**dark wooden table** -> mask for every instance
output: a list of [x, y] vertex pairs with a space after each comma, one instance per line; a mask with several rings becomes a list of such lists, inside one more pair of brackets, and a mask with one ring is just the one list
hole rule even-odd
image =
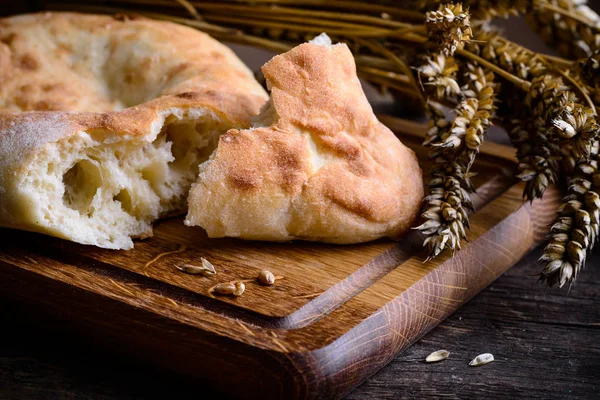
[[[571, 289], [544, 289], [531, 275], [540, 271], [536, 261], [540, 253], [539, 248], [409, 349], [351, 393], [347, 399], [450, 398], [505, 398], [509, 397], [573, 399], [598, 398], [600, 391], [600, 254], [590, 257], [588, 265]], [[31, 399], [74, 399], [115, 400], [157, 398], [194, 398], [207, 393], [205, 385], [136, 362], [97, 347], [95, 343], [56, 333], [55, 329], [38, 330], [32, 318], [40, 318], [43, 324], [52, 323], [45, 316], [35, 316], [35, 309], [0, 299], [0, 314], [3, 318], [0, 336], [0, 400]], [[428, 353], [442, 348], [451, 351], [449, 359], [437, 364], [426, 364], [422, 361]], [[467, 365], [473, 357], [484, 352], [492, 352], [497, 360], [493, 363], [475, 368]], [[213, 393], [211, 397], [224, 398]]]

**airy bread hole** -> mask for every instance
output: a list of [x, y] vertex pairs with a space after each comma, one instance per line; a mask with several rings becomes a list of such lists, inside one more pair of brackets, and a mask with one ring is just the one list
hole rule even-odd
[[[31, 165], [27, 175], [25, 189], [40, 212], [34, 216], [36, 225], [41, 221], [61, 237], [77, 237], [79, 242], [110, 248], [131, 248], [131, 237], [147, 237], [151, 232], [151, 223], [158, 218], [180, 214], [186, 211], [188, 194], [191, 184], [197, 179], [200, 163], [207, 160], [217, 146], [219, 136], [230, 127], [228, 122], [218, 121], [213, 114], [202, 115], [198, 113], [191, 116], [173, 115], [167, 117], [155, 140], [150, 142], [143, 137], [129, 137], [103, 129], [92, 129], [80, 132], [62, 140], [42, 151]], [[39, 165], [44, 165], [43, 174], [39, 170]]]
[[133, 209], [133, 205], [132, 198], [130, 192], [126, 189], [122, 189], [118, 194], [113, 197], [113, 200], [121, 203], [121, 208], [126, 212], [129, 214], [133, 214], [134, 213]]
[[228, 129], [215, 123], [213, 119], [205, 121], [198, 121], [194, 128], [196, 132], [202, 134], [204, 139], [202, 143], [202, 147], [197, 151], [196, 168], [194, 168], [194, 181], [196, 180], [198, 172], [198, 166], [208, 160], [217, 147], [220, 135], [226, 132]]
[[64, 203], [70, 208], [78, 211], [82, 214], [89, 215], [93, 212], [91, 205], [95, 195], [102, 184], [102, 177], [99, 169], [95, 164], [88, 160], [81, 160], [71, 167], [63, 176], [63, 183], [65, 188], [63, 198]]
[[212, 120], [200, 121], [195, 124], [185, 123], [177, 123], [166, 126], [166, 140], [171, 143], [171, 150], [174, 160], [170, 163], [170, 167], [180, 173], [187, 175], [191, 173], [195, 178], [198, 172], [198, 165], [202, 162], [206, 161], [216, 147], [216, 141], [211, 147], [210, 138], [214, 136], [210, 130], [214, 128]]
[[[199, 164], [207, 160], [217, 146], [219, 135], [225, 131], [227, 127], [210, 116], [203, 118], [185, 119], [169, 116], [153, 142], [143, 142], [136, 144], [129, 142], [116, 142], [106, 145], [100, 145], [109, 139], [110, 132], [101, 130], [87, 132], [91, 141], [82, 156], [100, 168], [100, 175], [104, 177], [103, 187], [105, 192], [98, 207], [105, 207], [109, 201], [133, 217], [148, 220], [168, 215], [175, 215], [186, 210], [187, 194], [191, 185], [197, 178]], [[78, 169], [68, 173], [70, 181], [75, 181]], [[94, 197], [92, 192], [90, 200]]]
[[166, 165], [159, 160], [157, 160], [141, 170], [141, 172], [143, 179], [149, 182], [153, 190], [158, 193], [160, 191], [160, 187], [166, 183], [167, 168]]
[[[166, 131], [167, 140], [171, 143], [171, 152], [174, 158], [174, 161], [172, 161], [172, 167], [178, 168], [185, 167], [186, 161], [189, 157], [190, 154], [193, 149], [191, 145], [190, 137], [184, 133], [180, 139], [173, 131], [180, 131], [181, 128], [177, 129], [174, 127]], [[186, 129], [189, 130], [189, 127]]]
[[187, 194], [192, 183], [196, 180], [200, 163], [206, 161], [217, 146], [219, 135], [225, 131], [226, 127], [220, 125], [211, 118], [197, 120], [173, 120], [166, 122], [160, 133], [152, 144], [152, 148], [163, 156], [155, 158], [141, 169], [142, 178], [148, 182], [155, 193], [160, 197], [161, 209], [161, 215], [168, 214], [173, 214], [174, 210], [185, 211]]

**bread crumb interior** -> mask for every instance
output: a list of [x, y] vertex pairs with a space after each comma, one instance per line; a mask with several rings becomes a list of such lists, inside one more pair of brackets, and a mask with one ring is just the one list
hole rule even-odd
[[81, 242], [107, 248], [126, 249], [134, 247], [130, 237], [143, 237], [151, 235], [151, 224], [158, 218], [185, 212], [188, 190], [197, 177], [199, 164], [207, 160], [217, 145], [219, 136], [231, 127], [211, 115], [194, 116], [171, 115], [167, 117], [153, 140], [149, 140], [100, 130], [82, 132], [46, 147], [31, 164], [24, 185], [25, 192], [29, 194], [37, 222], [54, 230], [57, 236], [64, 237], [71, 235], [82, 238]]

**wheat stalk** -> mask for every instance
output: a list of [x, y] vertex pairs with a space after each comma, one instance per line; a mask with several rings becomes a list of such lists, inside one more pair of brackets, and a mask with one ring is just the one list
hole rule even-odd
[[558, 212], [558, 218], [552, 226], [549, 241], [540, 260], [545, 264], [540, 278], [551, 286], [557, 284], [561, 287], [573, 281], [584, 264], [587, 252], [592, 248], [599, 235], [600, 207], [600, 198], [598, 194], [600, 187], [600, 177], [598, 173], [598, 141], [591, 151], [593, 157], [589, 160], [581, 161], [576, 165], [574, 174], [566, 196], [563, 200]]

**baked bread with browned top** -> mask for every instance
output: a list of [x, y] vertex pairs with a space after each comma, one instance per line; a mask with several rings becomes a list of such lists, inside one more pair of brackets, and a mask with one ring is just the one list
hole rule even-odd
[[185, 212], [189, 187], [198, 176], [198, 165], [210, 156], [217, 144], [219, 136], [231, 128], [246, 128], [268, 97], [247, 68], [229, 49], [201, 32], [180, 25], [141, 18], [119, 18], [71, 13], [43, 13], [0, 19], [0, 226], [40, 232], [86, 244], [115, 249], [127, 249], [133, 246], [131, 238], [152, 235], [152, 223], [161, 216]]
[[354, 60], [347, 46], [343, 44], [332, 45], [327, 36], [322, 35], [312, 43], [304, 44], [274, 58], [262, 68], [271, 92], [271, 100], [251, 130], [232, 129], [220, 137], [217, 149], [205, 163], [201, 164], [199, 178], [190, 191], [187, 224], [202, 226], [210, 237], [237, 237], [245, 239], [280, 241], [298, 239], [336, 243], [357, 243], [388, 236], [397, 239], [408, 231], [417, 216], [424, 191], [421, 171], [414, 153], [400, 142], [391, 131], [377, 120], [357, 78]]

